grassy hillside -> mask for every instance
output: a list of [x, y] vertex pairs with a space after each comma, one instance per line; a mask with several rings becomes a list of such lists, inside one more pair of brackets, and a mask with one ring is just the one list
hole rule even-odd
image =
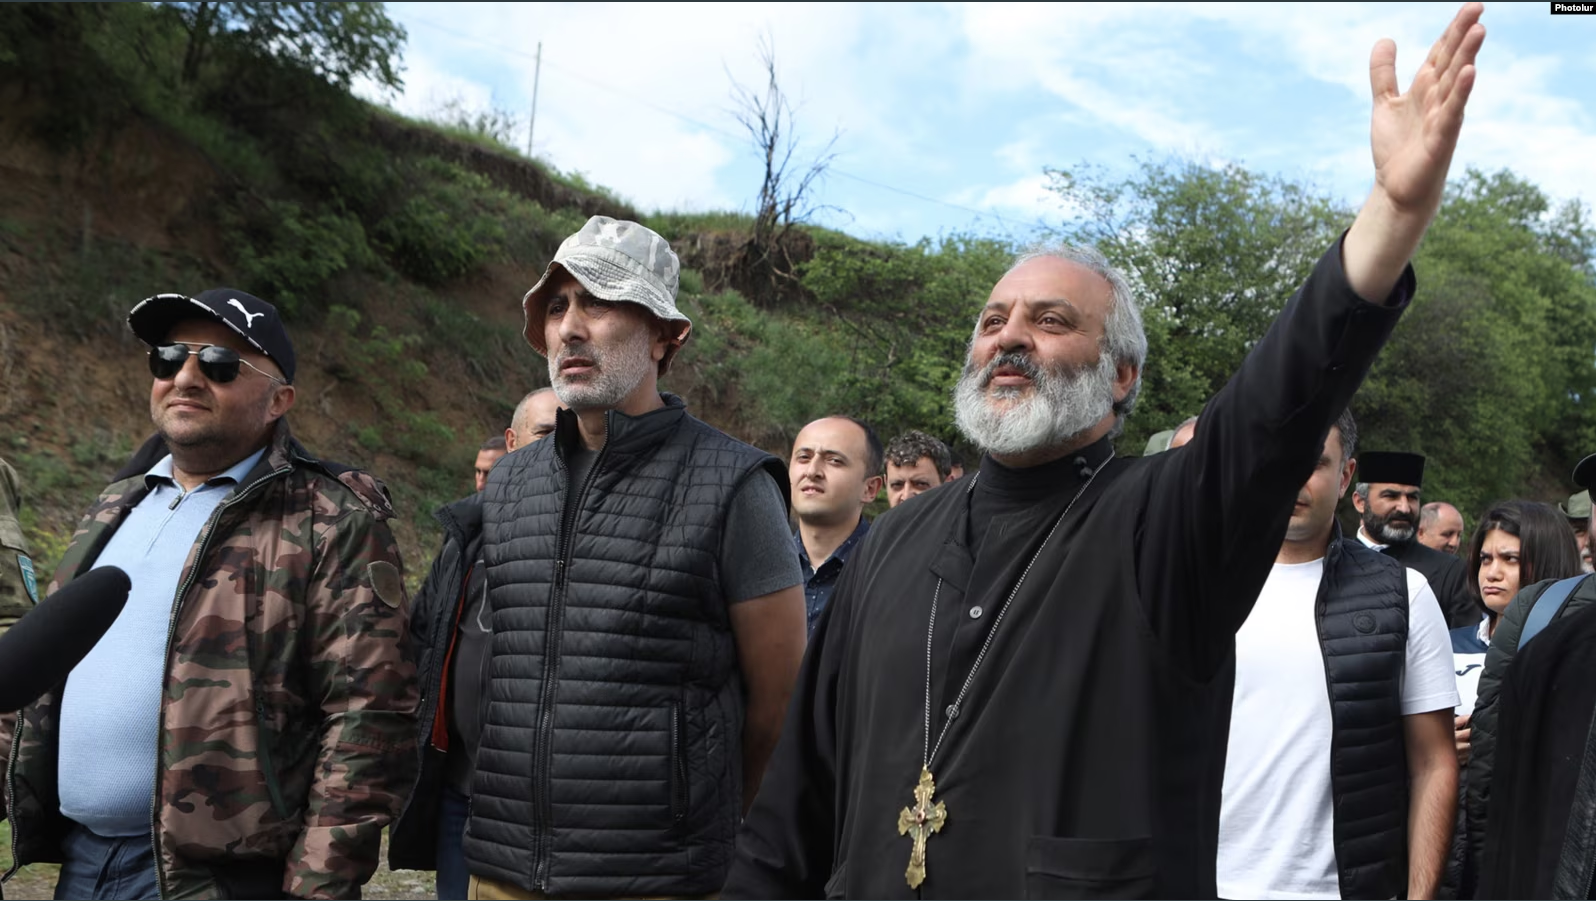
[[[52, 13], [25, 38], [34, 57], [51, 47], [76, 59], [80, 74], [13, 70], [0, 85], [0, 451], [21, 473], [28, 499], [23, 522], [45, 568], [55, 561], [78, 513], [150, 429], [143, 351], [122, 324], [128, 308], [147, 294], [233, 284], [275, 301], [284, 312], [302, 361], [292, 427], [315, 452], [367, 468], [388, 482], [400, 511], [399, 534], [413, 578], [423, 570], [436, 538], [428, 511], [470, 490], [470, 467], [478, 442], [503, 429], [520, 395], [547, 382], [545, 365], [522, 341], [519, 301], [561, 239], [594, 212], [636, 218], [638, 214], [614, 198], [480, 141], [394, 116], [293, 69], [222, 58], [212, 80], [177, 91], [108, 48], [99, 32], [137, 27], [159, 34], [170, 26], [144, 8]], [[711, 418], [734, 412], [735, 398], [725, 398]], [[98, 96], [85, 95], [87, 78], [100, 81]]]
[[[159, 291], [195, 291], [220, 283], [240, 286], [274, 300], [284, 310], [302, 362], [292, 427], [315, 452], [369, 468], [387, 481], [403, 515], [399, 530], [413, 572], [426, 562], [426, 510], [469, 490], [470, 462], [481, 439], [503, 428], [513, 404], [526, 390], [547, 383], [545, 367], [520, 338], [519, 297], [560, 238], [581, 223], [586, 209], [630, 212], [603, 198], [567, 188], [532, 166], [517, 166], [514, 187], [481, 174], [502, 160], [455, 138], [368, 113], [370, 155], [385, 157], [383, 178], [415, 180], [429, 196], [369, 221], [305, 201], [290, 182], [277, 190], [239, 189], [227, 167], [181, 129], [152, 117], [134, 115], [90, 145], [60, 153], [24, 128], [6, 128], [0, 152], [0, 344], [7, 369], [0, 393], [0, 450], [22, 474], [30, 503], [24, 522], [47, 565], [73, 520], [130, 450], [150, 432], [143, 352], [122, 321], [136, 300]], [[0, 91], [0, 122], [35, 121], [37, 104], [10, 87]], [[570, 204], [550, 212], [531, 197], [541, 194]]]
[[122, 324], [127, 310], [145, 295], [227, 284], [264, 296], [280, 307], [300, 351], [299, 398], [290, 423], [313, 452], [369, 469], [388, 483], [400, 512], [399, 535], [413, 581], [423, 571], [438, 538], [429, 511], [468, 491], [477, 444], [503, 428], [518, 397], [547, 383], [546, 364], [522, 340], [520, 300], [562, 240], [594, 213], [642, 220], [668, 236], [684, 261], [680, 303], [696, 327], [664, 387], [685, 397], [696, 415], [781, 455], [804, 422], [840, 409], [869, 417], [886, 436], [912, 426], [952, 435], [946, 387], [961, 357], [971, 298], [981, 297], [1007, 263], [1009, 247], [963, 237], [909, 246], [868, 244], [837, 233], [800, 227], [785, 236], [777, 265], [754, 253], [745, 215], [644, 215], [610, 193], [518, 155], [481, 128], [411, 121], [360, 100], [323, 76], [221, 34], [192, 69], [181, 50], [193, 40], [181, 15], [164, 6], [15, 4], [0, 7], [0, 352], [0, 450], [21, 472], [29, 498], [24, 523], [46, 568], [56, 559], [78, 513], [149, 430], [142, 349]]
[[[29, 500], [23, 521], [45, 568], [56, 559], [78, 514], [150, 428], [143, 352], [122, 322], [129, 307], [151, 293], [231, 284], [274, 301], [283, 311], [302, 361], [293, 428], [314, 452], [369, 469], [389, 484], [401, 515], [396, 527], [413, 582], [423, 572], [439, 538], [429, 511], [468, 491], [476, 446], [503, 428], [518, 397], [547, 383], [546, 363], [524, 344], [520, 301], [561, 240], [595, 212], [644, 221], [668, 237], [684, 262], [680, 303], [696, 327], [664, 387], [684, 396], [697, 415], [780, 456], [804, 422], [841, 411], [870, 420], [885, 439], [911, 426], [954, 439], [948, 395], [961, 366], [974, 312], [1013, 257], [1007, 242], [959, 234], [912, 244], [865, 242], [831, 231], [798, 226], [775, 247], [755, 245], [747, 215], [652, 213], [504, 147], [480, 118], [442, 124], [411, 121], [353, 97], [346, 87], [355, 73], [382, 80], [402, 41], [374, 3], [316, 7], [346, 17], [330, 50], [294, 55], [295, 43], [193, 19], [202, 4], [20, 4], [0, 4], [0, 450], [21, 472]], [[1578, 203], [1553, 209], [1543, 192], [1510, 173], [1460, 176], [1416, 261], [1421, 294], [1355, 402], [1365, 446], [1429, 453], [1431, 484], [1474, 516], [1490, 499], [1522, 493], [1550, 500], [1565, 494], [1567, 469], [1596, 443], [1596, 228]], [[1220, 387], [1352, 213], [1309, 188], [1233, 166], [1145, 162], [1129, 177], [1053, 171], [1055, 188], [1090, 215], [1063, 233], [1099, 245], [1138, 287], [1151, 348], [1142, 394], [1119, 449], [1135, 454], [1148, 434], [1184, 420]], [[272, 15], [295, 4], [245, 5]]]

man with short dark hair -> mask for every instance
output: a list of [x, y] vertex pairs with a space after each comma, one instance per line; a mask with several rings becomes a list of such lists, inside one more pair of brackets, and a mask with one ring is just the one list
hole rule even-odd
[[1430, 502], [1422, 507], [1418, 523], [1418, 542], [1442, 553], [1455, 556], [1460, 544], [1464, 526], [1462, 515], [1455, 506], [1445, 502]]
[[680, 263], [663, 237], [636, 223], [595, 216], [564, 242], [523, 302], [528, 343], [548, 360], [550, 379], [562, 405], [553, 438], [512, 452], [493, 470], [483, 495], [483, 549], [493, 630], [491, 697], [479, 752], [465, 849], [475, 897], [700, 896], [719, 890], [731, 860], [735, 829], [776, 741], [806, 640], [803, 590], [787, 517], [787, 473], [780, 461], [691, 417], [682, 401], [657, 386], [693, 325], [675, 304]]
[[894, 438], [885, 448], [886, 470], [886, 484], [889, 507], [895, 507], [908, 499], [949, 481], [951, 472], [951, 459], [948, 446], [931, 435], [919, 430], [910, 430]]
[[1358, 459], [1359, 481], [1354, 485], [1353, 504], [1362, 521], [1355, 537], [1365, 545], [1392, 557], [1425, 577], [1440, 603], [1450, 629], [1478, 625], [1479, 608], [1468, 592], [1464, 563], [1456, 557], [1431, 549], [1417, 540], [1425, 457], [1417, 454], [1402, 452], [1360, 452]]
[[1446, 857], [1456, 801], [1457, 759], [1453, 748], [1451, 710], [1458, 703], [1448, 631], [1433, 594], [1421, 575], [1353, 540], [1343, 539], [1335, 519], [1336, 504], [1353, 479], [1356, 424], [1347, 410], [1328, 433], [1317, 466], [1301, 489], [1274, 567], [1236, 639], [1236, 668], [1219, 829], [1217, 894], [1224, 898], [1434, 897]]
[[[463, 851], [476, 754], [488, 697], [491, 626], [486, 605], [486, 569], [481, 560], [482, 498], [480, 491], [439, 508], [433, 514], [444, 530], [444, 543], [414, 601], [411, 631], [426, 701], [418, 717], [419, 773], [405, 810], [390, 831], [389, 860], [391, 869], [436, 870], [435, 888], [438, 901], [465, 901], [470, 879]], [[511, 424], [498, 443], [512, 452], [551, 434], [559, 403], [550, 387], [529, 392], [515, 408]]]
[[158, 433], [141, 447], [86, 515], [56, 572], [52, 591], [94, 567], [119, 566], [131, 577], [132, 591], [113, 626], [60, 687], [20, 713], [6, 783], [17, 864], [62, 861], [58, 898], [354, 898], [377, 866], [382, 832], [397, 813], [412, 776], [416, 689], [399, 552], [386, 521], [393, 515], [386, 491], [371, 475], [313, 458], [292, 436], [285, 418], [295, 400], [295, 351], [273, 305], [240, 291], [219, 287], [192, 297], [169, 293], [142, 300], [127, 317], [132, 333], [149, 346], [150, 412]]
[[955, 481], [965, 475], [965, 462], [963, 456], [953, 442], [945, 442], [949, 452], [950, 466], [948, 481]]
[[872, 428], [864, 422], [845, 416], [832, 416], [810, 423], [796, 435], [788, 467], [793, 510], [799, 523], [794, 539], [805, 585], [807, 627], [811, 632], [828, 602], [849, 554], [870, 528], [863, 514], [864, 508], [876, 498], [882, 487], [883, 446]]
[[475, 490], [480, 492], [486, 484], [487, 476], [494, 464], [508, 452], [506, 437], [502, 435], [493, 435], [486, 439], [480, 447], [475, 462], [474, 472], [475, 478]]

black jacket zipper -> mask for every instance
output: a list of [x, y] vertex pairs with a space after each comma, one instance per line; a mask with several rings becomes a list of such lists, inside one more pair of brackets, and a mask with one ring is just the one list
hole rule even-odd
[[[538, 726], [535, 736], [533, 794], [539, 820], [536, 836], [534, 881], [541, 891], [547, 892], [552, 838], [552, 753], [553, 723], [556, 703], [569, 564], [577, 525], [586, 493], [602, 466], [608, 449], [608, 435], [611, 430], [614, 411], [605, 411], [605, 440], [584, 479], [561, 513], [561, 529], [558, 537], [554, 579], [545, 626], [545, 654]], [[569, 469], [556, 452], [558, 464], [568, 481]]]
[[687, 806], [687, 767], [682, 703], [679, 701], [672, 703], [670, 729], [672, 772], [670, 805], [673, 823], [680, 823], [686, 814]]

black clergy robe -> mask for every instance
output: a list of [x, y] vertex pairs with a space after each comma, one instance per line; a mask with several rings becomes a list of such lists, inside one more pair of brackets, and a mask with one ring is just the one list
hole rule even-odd
[[1478, 625], [1484, 615], [1484, 609], [1468, 593], [1464, 563], [1460, 558], [1434, 549], [1415, 540], [1383, 547], [1382, 552], [1424, 576], [1436, 596], [1450, 629]]
[[[1205, 408], [1195, 442], [1171, 453], [1108, 462], [1042, 552], [992, 642], [986, 659], [931, 768], [948, 819], [929, 840], [922, 897], [1212, 897], [1235, 636], [1273, 566], [1296, 496], [1317, 462], [1328, 429], [1354, 393], [1414, 289], [1409, 268], [1386, 307], [1358, 299], [1344, 279], [1337, 242], [1232, 379]], [[921, 772], [928, 615], [942, 579], [931, 680], [933, 741], [1004, 599], [1081, 480], [1066, 466], [1067, 490], [1049, 496], [1053, 514], [1001, 531], [1003, 516], [970, 549], [968, 478], [924, 493], [881, 516], [857, 549], [812, 637], [779, 743], [742, 830], [724, 897], [915, 898], [904, 877], [912, 843], [897, 830]], [[1108, 455], [1105, 442], [1079, 454], [1087, 467]]]

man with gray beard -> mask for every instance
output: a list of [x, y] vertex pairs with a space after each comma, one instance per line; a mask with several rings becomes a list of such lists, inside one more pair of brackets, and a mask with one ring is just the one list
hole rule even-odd
[[1354, 393], [1415, 289], [1408, 261], [1439, 205], [1484, 32], [1472, 3], [1455, 17], [1406, 94], [1397, 93], [1394, 45], [1382, 40], [1372, 56], [1374, 187], [1351, 227], [1324, 257], [1230, 382], [1208, 403], [1195, 438], [1181, 452], [1117, 459], [1111, 441], [1134, 406], [1147, 347], [1134, 297], [1124, 276], [1093, 250], [1054, 246], [1023, 255], [997, 284], [977, 319], [955, 405], [958, 427], [984, 454], [978, 474], [884, 513], [855, 551], [812, 640], [776, 754], [739, 837], [737, 858], [722, 896], [730, 898], [1212, 897], [1236, 632], [1270, 574], [1301, 488], [1319, 461], [1325, 435]]
[[519, 447], [493, 467], [482, 495], [482, 552], [491, 617], [490, 692], [471, 793], [471, 816], [464, 847], [473, 898], [703, 896], [720, 888], [729, 867], [735, 830], [774, 746], [806, 641], [805, 601], [787, 518], [787, 470], [782, 462], [701, 422], [657, 385], [693, 326], [675, 304], [680, 263], [663, 238], [639, 224], [596, 216], [565, 242], [523, 303], [528, 343], [548, 359], [550, 380], [560, 403], [552, 438]]

